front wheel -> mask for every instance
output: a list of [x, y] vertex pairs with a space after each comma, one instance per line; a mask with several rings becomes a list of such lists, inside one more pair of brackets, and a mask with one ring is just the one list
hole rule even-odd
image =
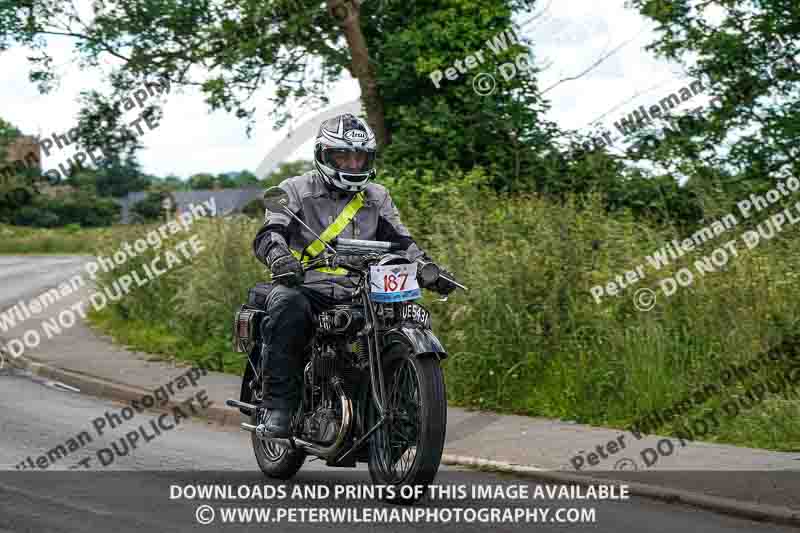
[[[445, 440], [447, 409], [446, 390], [442, 371], [438, 359], [431, 357], [417, 358], [406, 343], [394, 343], [383, 356], [383, 376], [386, 386], [385, 410], [390, 420], [372, 435], [370, 440], [368, 467], [374, 484], [395, 485], [395, 497], [389, 500], [409, 503], [420, 498], [412, 491], [404, 492], [400, 489], [405, 485], [425, 487], [418, 494], [425, 494], [428, 485], [434, 480], [439, 468]], [[370, 427], [379, 421], [375, 407], [370, 398], [369, 423]]]

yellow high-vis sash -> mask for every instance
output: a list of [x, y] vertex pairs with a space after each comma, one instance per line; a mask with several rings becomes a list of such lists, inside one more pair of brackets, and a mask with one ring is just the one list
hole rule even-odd
[[[320, 238], [308, 245], [302, 253], [291, 249], [291, 253], [305, 264], [325, 250], [325, 243], [328, 243], [340, 234], [353, 219], [358, 211], [364, 204], [364, 197], [362, 192], [358, 192], [355, 196], [344, 208], [335, 220], [321, 233]], [[345, 275], [349, 272], [342, 268], [333, 269], [333, 268], [322, 267], [314, 269], [321, 272], [339, 275]]]

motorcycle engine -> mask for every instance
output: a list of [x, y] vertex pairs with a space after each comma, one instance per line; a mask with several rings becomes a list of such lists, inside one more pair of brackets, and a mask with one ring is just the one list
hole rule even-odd
[[304, 428], [304, 432], [307, 437], [313, 441], [322, 444], [329, 444], [333, 443], [340, 426], [341, 421], [334, 410], [320, 407], [310, 416], [305, 419]]
[[320, 335], [352, 335], [363, 328], [366, 320], [364, 312], [360, 306], [346, 305], [336, 305], [332, 309], [321, 312], [317, 319], [317, 330]]

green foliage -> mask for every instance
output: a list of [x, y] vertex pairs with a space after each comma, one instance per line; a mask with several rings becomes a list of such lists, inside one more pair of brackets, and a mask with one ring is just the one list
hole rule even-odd
[[256, 198], [248, 203], [242, 210], [243, 214], [253, 218], [258, 219], [263, 221], [265, 214], [265, 207], [262, 198]]
[[35, 195], [30, 188], [17, 186], [9, 186], [0, 189], [0, 222], [10, 222], [18, 210], [28, 207], [35, 200]]
[[132, 192], [141, 191], [146, 189], [149, 183], [140, 170], [139, 165], [131, 161], [119, 162], [113, 161], [97, 169], [94, 173], [95, 190], [98, 196], [104, 196], [123, 197]]
[[226, 174], [231, 177], [231, 182], [234, 188], [256, 187], [262, 185], [255, 174], [247, 170]]
[[216, 176], [209, 173], [198, 173], [191, 176], [186, 183], [191, 190], [205, 190], [219, 188], [223, 189], [255, 187], [260, 185], [258, 178], [251, 171], [243, 170], [244, 171], [222, 173]]
[[23, 134], [12, 124], [0, 118], [0, 162], [4, 162], [6, 158], [6, 147], [20, 136]]
[[216, 179], [212, 174], [206, 173], [199, 173], [191, 176], [188, 180], [189, 187], [193, 190], [202, 190], [213, 189]]
[[[204, 0], [190, 2], [137, 0], [130, 2], [111, 1], [91, 4], [89, 13], [64, 0], [38, 0], [30, 4], [0, 3], [0, 41], [6, 47], [13, 44], [33, 45], [36, 49], [31, 77], [44, 90], [52, 90], [57, 81], [52, 58], [45, 38], [50, 31], [72, 36], [75, 51], [85, 65], [97, 68], [109, 54], [119, 60], [109, 78], [118, 96], [128, 91], [144, 80], [168, 79], [177, 85], [200, 87], [212, 109], [224, 109], [242, 118], [255, 116], [254, 94], [266, 80], [275, 80], [278, 94], [269, 104], [277, 119], [277, 129], [284, 124], [294, 106], [285, 105], [295, 97], [303, 98], [309, 104], [327, 104], [328, 83], [351, 64], [337, 23], [316, 0], [234, 0], [219, 4]], [[314, 68], [305, 68], [309, 57], [315, 58]]]
[[162, 179], [156, 176], [150, 176], [151, 188], [159, 190], [172, 191], [189, 190], [189, 187], [186, 181], [182, 180], [177, 176], [170, 175]]
[[[378, 66], [378, 80], [387, 105], [387, 126], [392, 134], [392, 142], [384, 155], [385, 164], [392, 167], [447, 174], [451, 170], [467, 171], [481, 165], [492, 177], [492, 185], [499, 190], [535, 190], [535, 181], [540, 176], [543, 164], [537, 152], [550, 145], [557, 129], [542, 117], [549, 107], [538, 93], [535, 69], [520, 70], [517, 76], [505, 83], [497, 71], [499, 64], [514, 61], [517, 56], [526, 55], [533, 61], [525, 42], [511, 43], [506, 30], [513, 30], [510, 5], [507, 0], [494, 0], [473, 3], [451, 0], [428, 3], [405, 3], [389, 0], [380, 25], [368, 26], [364, 29]], [[437, 69], [441, 73], [474, 52], [482, 52], [485, 62], [454, 81], [442, 78], [438, 89], [430, 77]], [[481, 96], [473, 89], [473, 81], [479, 73], [492, 73], [499, 84], [491, 95]], [[508, 49], [496, 55], [487, 47], [487, 42], [503, 39]]]
[[[512, 28], [512, 12], [528, 2], [505, 0], [366, 1], [360, 4], [360, 23], [381, 101], [367, 102], [383, 109], [392, 143], [382, 152], [379, 179], [388, 186], [419, 243], [473, 290], [453, 296], [448, 306], [432, 305], [435, 327], [451, 354], [445, 365], [450, 398], [462, 405], [621, 426], [650, 409], [663, 408], [732, 361], [741, 361], [794, 337], [800, 306], [800, 278], [793, 273], [800, 242], [784, 234], [738, 258], [727, 269], [705, 276], [646, 313], [636, 311], [629, 293], [596, 304], [588, 291], [637, 265], [666, 242], [687, 237], [703, 220], [732, 211], [735, 202], [752, 192], [764, 192], [779, 178], [799, 174], [798, 12], [782, 0], [693, 3], [634, 0], [630, 3], [661, 26], [653, 51], [685, 65], [690, 73], [708, 83], [721, 105], [699, 116], [670, 120], [666, 132], [642, 127], [623, 157], [600, 150], [565, 151], [558, 139], [584, 140], [542, 119], [549, 105], [537, 87], [538, 72], [529, 69], [505, 83], [497, 73], [498, 64], [514, 61], [531, 43], [517, 43], [495, 56], [485, 42]], [[0, 41], [36, 47], [32, 77], [46, 89], [55, 79], [43, 37], [49, 32], [72, 34], [84, 65], [99, 67], [101, 55], [112, 54], [121, 61], [110, 76], [116, 97], [153, 76], [201, 88], [210, 106], [253, 120], [257, 110], [250, 100], [267, 78], [275, 81], [274, 116], [277, 128], [302, 104], [326, 105], [329, 83], [347, 70], [356, 75], [356, 62], [341, 29], [319, 2], [304, 0], [234, 0], [221, 4], [167, 0], [94, 3], [90, 24], [64, 0], [40, 0], [27, 7], [0, 2]], [[231, 314], [250, 286], [266, 277], [263, 266], [252, 257], [251, 243], [264, 210], [254, 201], [247, 209], [256, 217], [197, 222], [207, 251], [193, 263], [169, 272], [94, 317], [122, 339], [136, 346], [239, 373], [243, 359], [228, 347]], [[79, 127], [86, 144], [109, 153], [108, 163], [70, 178], [83, 193], [68, 206], [13, 189], [0, 196], [0, 215], [34, 225], [107, 223], [114, 215], [89, 193], [119, 196], [148, 186], [199, 189], [274, 184], [308, 169], [308, 161], [288, 162], [260, 184], [251, 173], [197, 174], [184, 183], [169, 178], [162, 184], [141, 174], [134, 157], [138, 141], [121, 123], [121, 110], [107, 97], [87, 92]], [[798, 449], [797, 405], [774, 397], [744, 416], [742, 425], [721, 424], [713, 438], [785, 449]], [[436, 87], [429, 75], [482, 50], [486, 60], [479, 68]], [[478, 72], [493, 73], [499, 85], [490, 96], [478, 96], [471, 85]], [[687, 256], [658, 272], [648, 272], [646, 283], [652, 285], [698, 257]], [[151, 251], [124, 266], [130, 272], [159, 252]], [[20, 133], [0, 121], [0, 139]], [[717, 8], [719, 23], [698, 10]], [[650, 163], [643, 172], [629, 163]], [[764, 418], [776, 421], [767, 433]]]
[[27, 254], [97, 254], [102, 249], [107, 249], [110, 243], [118, 243], [123, 242], [129, 238], [132, 226], [119, 226], [95, 228], [81, 228], [77, 225], [68, 225], [64, 227], [48, 229], [20, 226], [9, 226], [0, 224], [0, 253], [17, 255]]
[[41, 179], [36, 170], [28, 167], [25, 161], [6, 162], [7, 148], [23, 134], [12, 124], [0, 118], [0, 222], [8, 222], [12, 220], [16, 210], [29, 206], [33, 201], [38, 192], [38, 183]]
[[[78, 142], [79, 146], [95, 156], [104, 158], [99, 164], [100, 168], [119, 166], [131, 168], [135, 168], [135, 154], [143, 146], [136, 133], [125, 118], [124, 98], [103, 95], [96, 91], [82, 91], [80, 101], [81, 108], [78, 117]], [[156, 113], [153, 106], [147, 106], [143, 113], [150, 115], [152, 120], [157, 120]]]
[[50, 228], [58, 226], [60, 222], [60, 217], [53, 212], [42, 207], [32, 206], [26, 206], [17, 210], [13, 218], [13, 224], [21, 226], [29, 226], [43, 228]]
[[[177, 267], [142, 287], [138, 287], [124, 299], [114, 302], [102, 313], [92, 314], [96, 323], [105, 325], [114, 336], [134, 347], [185, 359], [199, 361], [211, 367], [236, 373], [242, 371], [243, 359], [230, 350], [230, 324], [235, 308], [245, 300], [248, 288], [266, 277], [265, 268], [253, 258], [250, 250], [255, 232], [260, 223], [244, 217], [226, 218], [194, 221], [193, 228], [200, 236], [204, 251], [191, 262]], [[127, 262], [116, 271], [100, 277], [100, 287], [113, 283], [123, 271], [142, 270], [142, 266], [149, 263], [160, 253], [186, 238], [186, 234], [178, 234], [163, 245], [161, 251], [150, 248], [144, 253]], [[107, 253], [118, 247], [118, 243], [109, 243]], [[141, 230], [140, 238], [145, 235], [145, 230]]]
[[[742, 362], [798, 333], [794, 326], [800, 318], [800, 277], [794, 274], [795, 258], [800, 251], [800, 241], [786, 235], [740, 255], [722, 271], [711, 273], [668, 298], [659, 294], [656, 308], [647, 313], [635, 310], [632, 296], [637, 287], [650, 287], [711, 250], [699, 251], [657, 272], [647, 267], [645, 281], [596, 304], [589, 289], [634, 268], [665, 243], [685, 236], [673, 229], [642, 224], [628, 209], [609, 217], [600, 194], [555, 203], [539, 195], [513, 195], [493, 193], [488, 173], [478, 168], [467, 175], [454, 173], [445, 178], [427, 172], [418, 181], [383, 176], [416, 240], [436, 260], [449, 268], [471, 291], [454, 293], [446, 305], [431, 302], [437, 296], [427, 293], [423, 301], [433, 313], [434, 330], [451, 354], [444, 364], [450, 403], [458, 405], [622, 427], [649, 410], [666, 407], [732, 362]], [[230, 321], [234, 308], [245, 300], [247, 289], [266, 278], [265, 268], [252, 256], [252, 240], [262, 221], [240, 218], [204, 221], [197, 228], [206, 250], [191, 263], [128, 295], [94, 320], [131, 346], [240, 373], [244, 359], [229, 350]], [[718, 441], [795, 450], [800, 439], [796, 404], [774, 396], [745, 415], [746, 424], [725, 420], [710, 438]], [[764, 413], [779, 421], [767, 436], [762, 430]], [[146, 256], [114, 273], [116, 277], [153, 258]]]
[[163, 211], [162, 202], [167, 195], [163, 192], [149, 192], [143, 200], [138, 202], [131, 207], [132, 212], [139, 216], [141, 220], [149, 222], [163, 218]]
[[84, 227], [97, 227], [110, 225], [119, 218], [120, 206], [111, 199], [98, 197], [92, 194], [80, 192], [66, 196], [52, 198], [41, 196], [37, 197], [32, 204], [16, 211], [13, 217], [13, 223], [17, 225], [47, 228], [72, 224], [78, 224]]
[[[394, 143], [385, 155], [389, 164], [412, 168], [467, 171], [477, 165], [488, 168], [499, 190], [525, 190], [541, 169], [538, 153], [549, 144], [557, 128], [542, 118], [548, 107], [536, 88], [536, 72], [529, 68], [503, 84], [490, 96], [477, 96], [471, 84], [476, 71], [436, 89], [429, 76], [436, 69], [444, 70], [474, 51], [484, 51], [487, 63], [479, 70], [496, 73], [497, 66], [530, 52], [522, 42], [494, 56], [485, 43], [512, 28], [512, 9], [530, 8], [530, 2], [491, 0], [478, 3], [459, 0], [407, 3], [396, 1], [348, 2], [357, 12], [375, 80], [365, 78], [361, 70], [363, 58], [350, 49], [353, 38], [343, 39], [344, 30], [322, 3], [309, 0], [233, 0], [220, 6], [204, 1], [186, 4], [172, 0], [94, 3], [91, 23], [64, 0], [41, 0], [28, 9], [0, 5], [0, 34], [6, 41], [21, 44], [40, 43], [33, 75], [45, 90], [55, 81], [48, 49], [40, 39], [50, 31], [72, 36], [77, 52], [87, 66], [97, 67], [101, 56], [111, 54], [122, 61], [109, 77], [118, 97], [153, 75], [177, 85], [200, 86], [212, 109], [224, 109], [251, 121], [257, 112], [250, 99], [267, 78], [276, 83], [275, 98], [268, 99], [277, 129], [284, 125], [298, 104], [318, 107], [328, 104], [329, 83], [347, 70], [367, 88], [377, 84], [377, 95], [365, 95], [370, 120], [385, 111], [385, 122]], [[108, 146], [111, 151], [133, 144], [134, 139], [109, 138], [109, 132], [126, 131], [115, 127], [112, 100], [87, 92], [83, 103], [87, 110], [81, 129], [94, 146]]]
[[298, 160], [281, 163], [278, 168], [266, 176], [263, 181], [258, 184], [266, 188], [277, 185], [286, 179], [306, 173], [314, 168], [313, 162], [309, 160]]
[[[682, 63], [688, 73], [709, 88], [706, 93], [715, 98], [716, 103], [707, 107], [700, 116], [687, 116], [671, 121], [677, 131], [666, 136], [656, 149], [643, 150], [639, 158], [657, 161], [702, 183], [704, 187], [731, 190], [759, 186], [758, 182], [774, 184], [776, 178], [800, 174], [797, 147], [800, 101], [798, 86], [800, 79], [800, 14], [794, 4], [779, 0], [767, 0], [755, 3], [744, 0], [713, 0], [704, 4], [666, 3], [660, 0], [632, 0], [631, 5], [661, 26], [658, 38], [649, 48], [664, 58]], [[712, 23], [708, 16], [709, 10], [715, 12]]]

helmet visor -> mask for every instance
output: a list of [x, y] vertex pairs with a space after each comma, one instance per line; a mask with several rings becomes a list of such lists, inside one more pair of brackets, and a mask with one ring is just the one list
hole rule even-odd
[[340, 172], [349, 173], [363, 173], [371, 171], [374, 167], [376, 152], [372, 150], [349, 148], [327, 148], [322, 151], [322, 160], [325, 165]]

